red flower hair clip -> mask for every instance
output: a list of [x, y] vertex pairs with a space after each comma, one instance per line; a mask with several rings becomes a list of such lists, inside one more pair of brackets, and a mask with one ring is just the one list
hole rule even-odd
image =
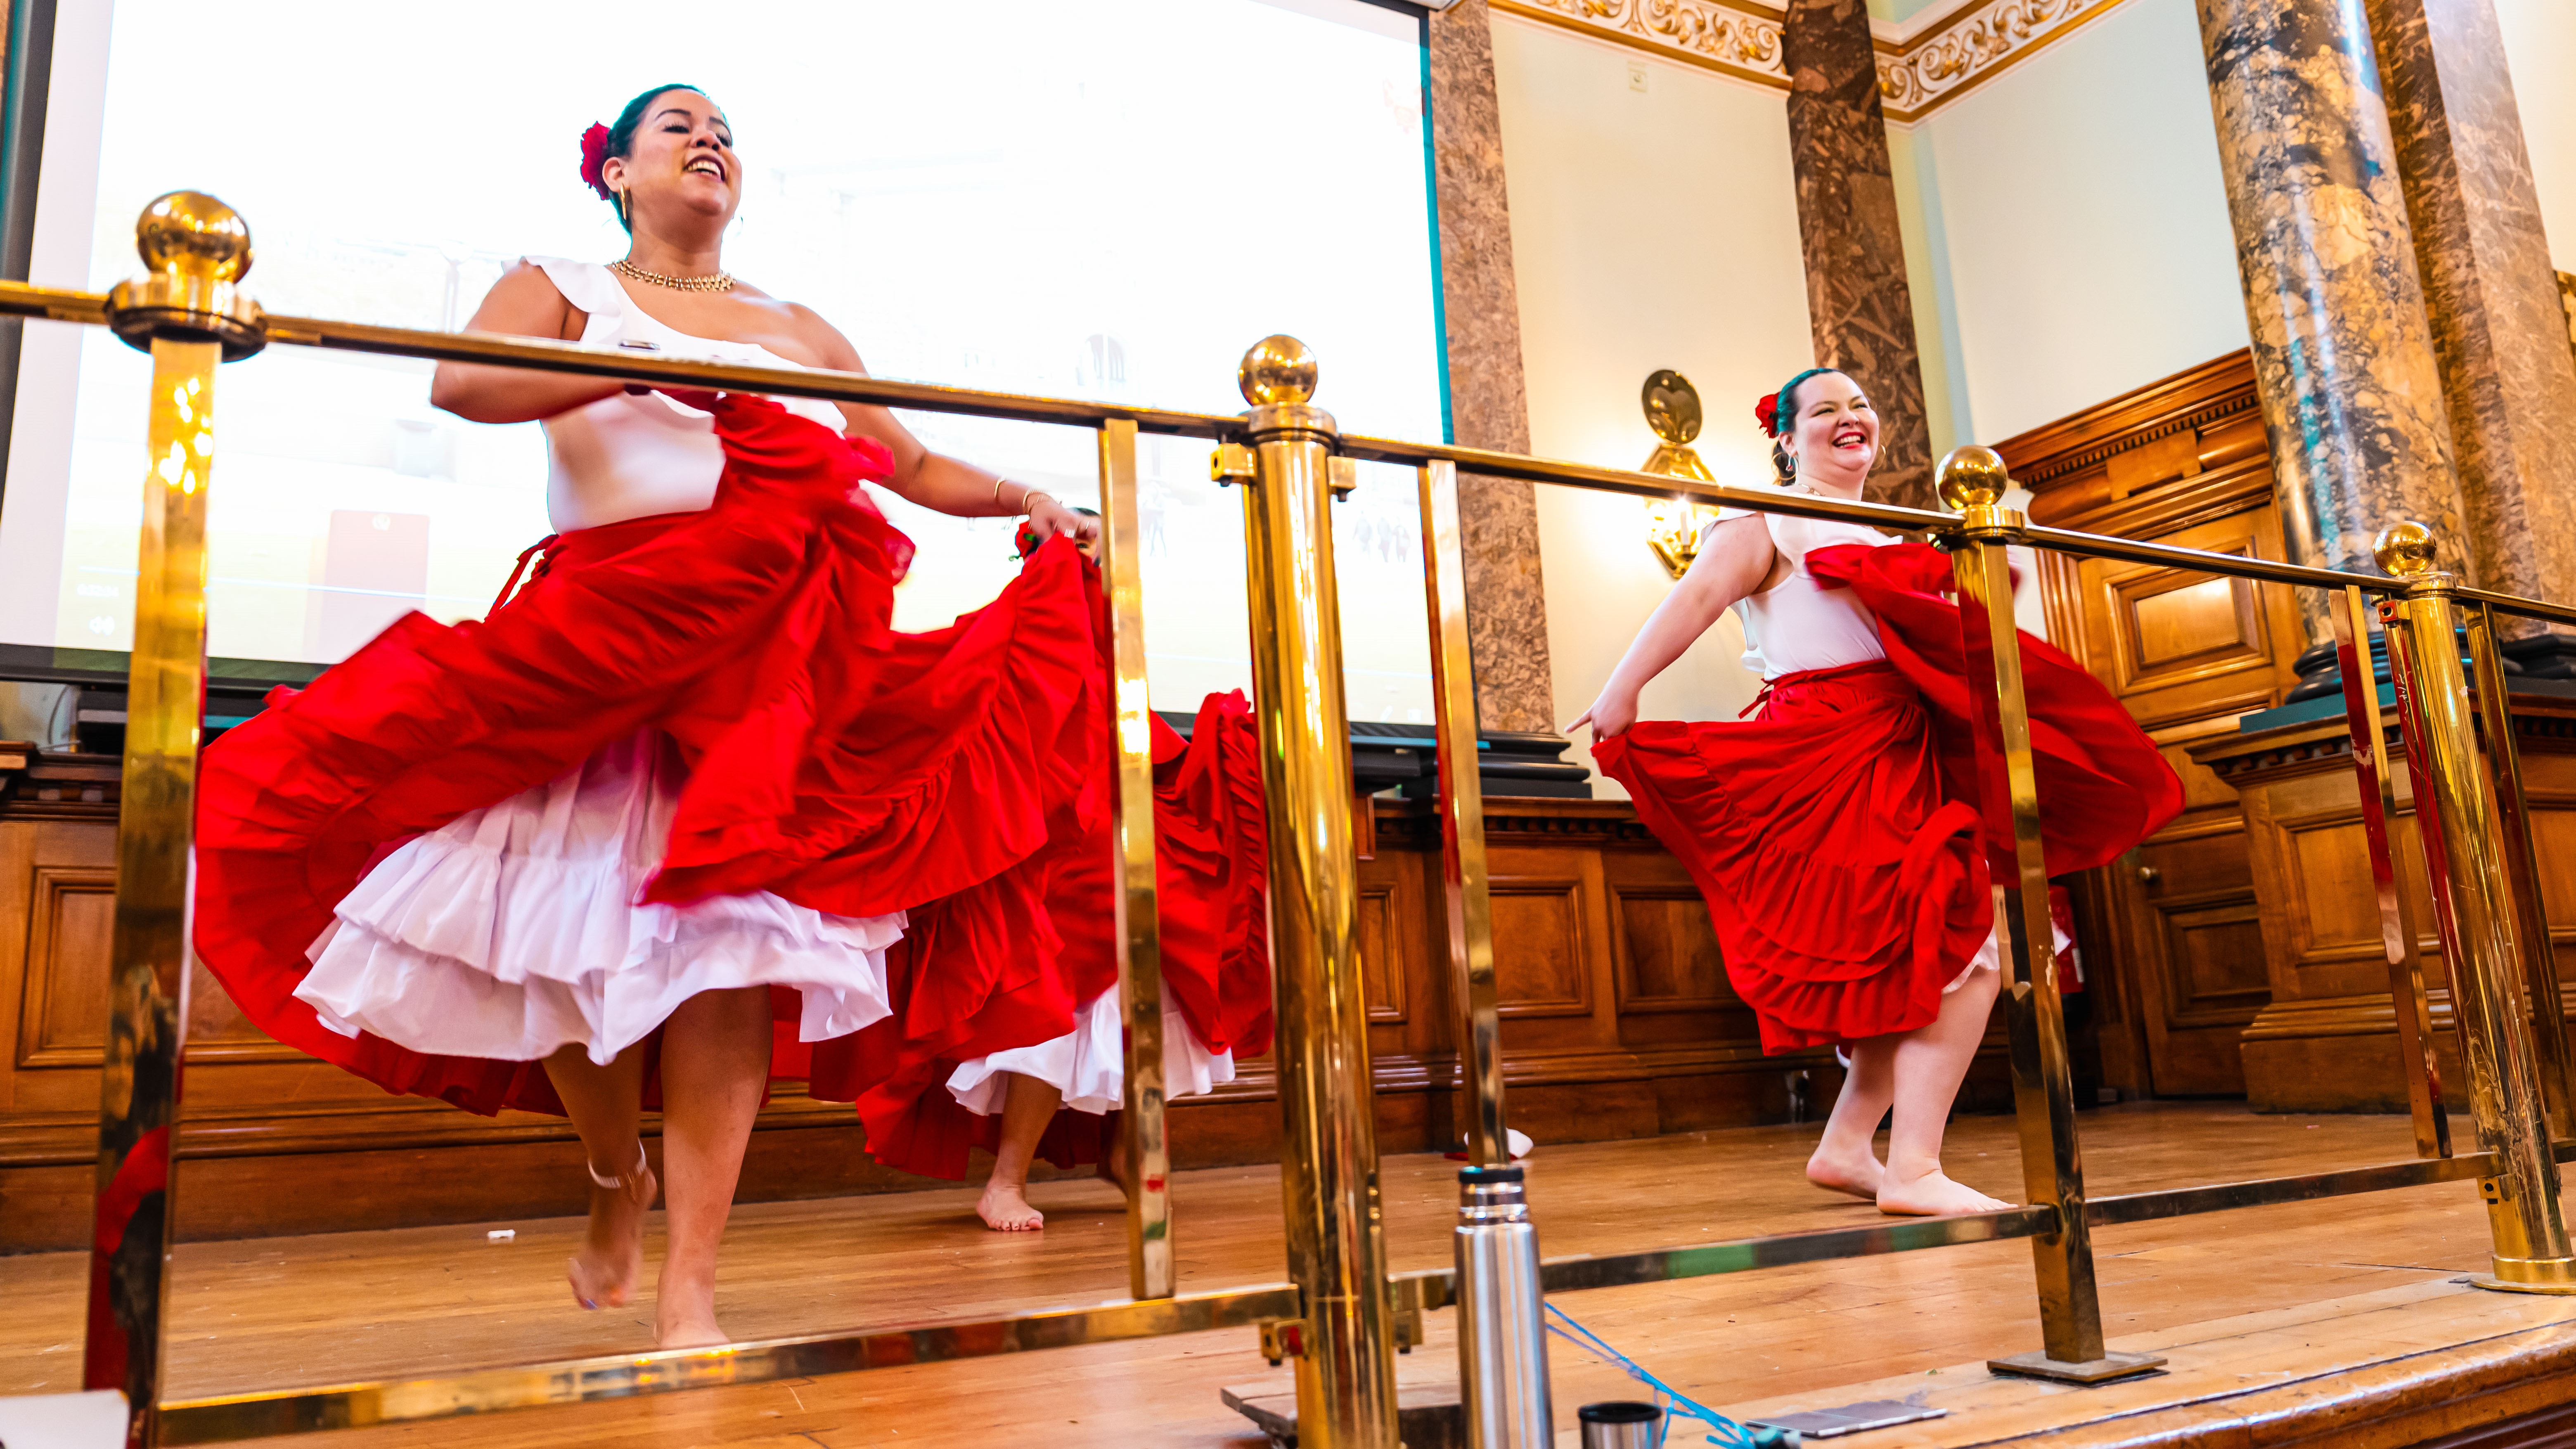
[[608, 156], [610, 133], [606, 126], [594, 123], [586, 130], [581, 139], [582, 161], [580, 174], [582, 179], [603, 200], [612, 199], [612, 191], [604, 181], [604, 164]]
[[1767, 435], [1777, 435], [1777, 392], [1759, 398], [1754, 406], [1754, 414], [1761, 429]]

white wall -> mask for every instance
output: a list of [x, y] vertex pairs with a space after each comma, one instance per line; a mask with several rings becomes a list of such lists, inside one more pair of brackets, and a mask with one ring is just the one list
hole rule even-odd
[[[1497, 13], [1493, 31], [1533, 447], [1540, 456], [1635, 468], [1655, 446], [1637, 402], [1643, 378], [1660, 367], [1681, 370], [1701, 391], [1709, 418], [1697, 450], [1721, 479], [1751, 483], [1768, 480], [1767, 447], [1751, 419], [1751, 403], [1812, 360], [1783, 95]], [[1671, 581], [1645, 543], [1643, 504], [1633, 499], [1541, 486], [1538, 504], [1558, 724], [1582, 712]], [[1643, 695], [1644, 712], [1658, 718], [1731, 718], [1758, 690], [1758, 680], [1736, 662], [1741, 635], [1731, 614]]]
[[1923, 139], [1912, 126], [1888, 126], [1892, 178], [1894, 183], [1932, 457], [1937, 459], [1959, 444], [1976, 440], [1965, 389], [1957, 381], [1964, 376], [1956, 295], [1953, 287], [1938, 172], [1926, 156]]
[[[1890, 138], [1934, 447], [1999, 440], [2245, 345], [2246, 326], [2192, 0], [2132, 0]], [[1767, 455], [1748, 405], [1812, 359], [1783, 94], [1550, 27], [1495, 15], [1494, 42], [1533, 444], [1539, 455], [1631, 468], [1653, 448], [1636, 400], [1646, 373], [1676, 367], [1698, 384], [1710, 417], [1698, 449], [1722, 479], [1767, 480]], [[1632, 500], [1541, 487], [1539, 514], [1558, 723], [1584, 709], [1670, 581], [1644, 545], [1641, 506]], [[1644, 694], [1651, 718], [1728, 719], [1757, 692], [1730, 615]], [[2032, 590], [2024, 627], [2040, 623]]]
[[2576, 0], [2493, 0], [2508, 62], [2554, 267], [2576, 274]]
[[[1909, 156], [1915, 166], [1913, 215], [1927, 228], [1924, 250], [1946, 258], [1948, 295], [1932, 300], [1936, 321], [1950, 329], [1937, 351], [1956, 360], [1947, 384], [1954, 423], [1977, 441], [1994, 442], [2243, 346], [2248, 336], [2193, 0], [2132, 0], [1938, 109], [1914, 128]], [[2572, 0], [2526, 0], [2534, 6], [2569, 7]], [[1924, 337], [1927, 372], [1936, 347]]]

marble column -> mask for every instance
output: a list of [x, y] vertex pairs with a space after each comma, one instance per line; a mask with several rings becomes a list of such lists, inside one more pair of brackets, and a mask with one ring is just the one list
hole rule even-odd
[[[1453, 440], [1462, 445], [1526, 454], [1530, 446], [1513, 257], [1488, 10], [1485, 0], [1464, 0], [1430, 20], [1432, 126]], [[1480, 721], [1483, 730], [1552, 733], [1556, 727], [1534, 486], [1524, 482], [1469, 476], [1461, 478], [1465, 580]]]
[[[2442, 539], [2442, 565], [2482, 572], [2464, 552], [2463, 506], [2452, 468], [2449, 426], [2378, 67], [2358, 0], [2198, 0], [2211, 97], [2285, 535], [2296, 561], [2376, 573], [2370, 543], [2377, 529], [2404, 517], [2422, 521]], [[2299, 590], [2312, 640], [2327, 639], [2318, 591]]]
[[1875, 55], [1865, 0], [1787, 0], [1782, 56], [1792, 84], [1787, 105], [1815, 360], [1848, 372], [1865, 387], [1882, 420], [1882, 458], [1869, 484], [1870, 496], [1902, 505], [1935, 509], [1928, 421]]
[[[2567, 326], [2492, 0], [2365, 0], [2382, 76], [2448, 415], [2466, 524], [2486, 585], [2524, 595], [2576, 603], [2576, 351], [2567, 346]], [[2527, 667], [2564, 678], [2576, 660], [2576, 635], [2512, 619], [2506, 624]]]

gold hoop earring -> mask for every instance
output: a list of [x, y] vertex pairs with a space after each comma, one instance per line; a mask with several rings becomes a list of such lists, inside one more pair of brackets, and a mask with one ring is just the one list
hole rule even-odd
[[619, 188], [613, 192], [614, 207], [622, 226], [631, 231], [631, 220], [628, 213], [627, 192], [625, 188]]

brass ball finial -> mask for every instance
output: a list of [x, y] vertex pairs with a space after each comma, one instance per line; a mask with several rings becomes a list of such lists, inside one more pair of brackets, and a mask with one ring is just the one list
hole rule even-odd
[[2421, 523], [2409, 520], [2399, 522], [2381, 531], [2375, 538], [2373, 548], [2375, 558], [2381, 570], [2392, 578], [2411, 579], [2435, 572], [2438, 566], [2436, 541], [2430, 529]]
[[2004, 460], [1992, 449], [1970, 443], [1953, 449], [1939, 461], [1936, 471], [1937, 492], [1944, 503], [1954, 511], [1964, 512], [1968, 507], [1998, 504], [2012, 484]]
[[1664, 369], [1652, 373], [1646, 378], [1641, 391], [1641, 402], [1649, 427], [1662, 442], [1671, 447], [1682, 447], [1694, 441], [1702, 429], [1703, 416], [1701, 399], [1692, 383], [1676, 370]]
[[1317, 390], [1319, 375], [1318, 365], [1306, 345], [1292, 336], [1280, 334], [1265, 338], [1246, 352], [1238, 371], [1239, 390], [1246, 401], [1257, 407], [1306, 404]]
[[136, 246], [142, 260], [154, 273], [190, 273], [212, 282], [237, 282], [250, 268], [254, 257], [249, 228], [237, 213], [215, 197], [192, 191], [175, 191], [159, 197], [147, 206], [136, 224]]

